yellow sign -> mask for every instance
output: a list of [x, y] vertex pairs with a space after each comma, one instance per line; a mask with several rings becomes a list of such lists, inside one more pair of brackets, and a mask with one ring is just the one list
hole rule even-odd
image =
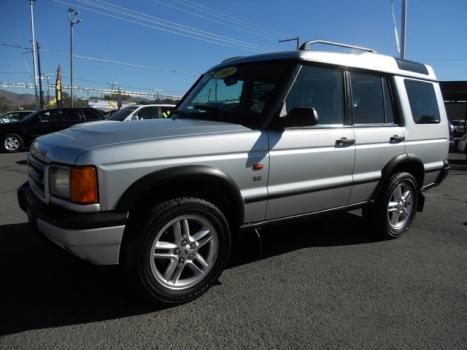
[[231, 67], [227, 67], [215, 72], [214, 77], [215, 78], [223, 79], [232, 75], [236, 73], [237, 72], [237, 68], [233, 66]]

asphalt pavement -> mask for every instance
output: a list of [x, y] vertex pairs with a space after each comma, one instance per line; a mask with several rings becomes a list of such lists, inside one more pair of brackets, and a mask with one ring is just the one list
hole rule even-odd
[[25, 214], [19, 208], [16, 201], [16, 188], [26, 180], [26, 153], [0, 155], [0, 349], [79, 349], [100, 348], [119, 349], [178, 348], [182, 349], [216, 348], [266, 349], [273, 348], [366, 348], [467, 349], [467, 164], [459, 154], [453, 162], [454, 169], [442, 185], [427, 192], [424, 212], [418, 214], [411, 230], [398, 240], [380, 240], [373, 235], [371, 227], [365, 227], [359, 211], [324, 216], [303, 222], [270, 228], [262, 232], [261, 241], [252, 233], [247, 233], [239, 239], [229, 266], [216, 285], [194, 302], [177, 307], [155, 308], [147, 305], [128, 289], [117, 268], [98, 268], [81, 261], [36, 237], [29, 228]]

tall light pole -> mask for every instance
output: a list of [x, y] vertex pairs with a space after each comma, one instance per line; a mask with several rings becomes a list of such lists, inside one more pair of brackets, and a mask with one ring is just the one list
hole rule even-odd
[[32, 42], [33, 59], [34, 69], [34, 84], [35, 92], [36, 110], [40, 110], [40, 102], [38, 90], [39, 80], [38, 71], [37, 50], [35, 35], [34, 14], [34, 4], [35, 0], [30, 0], [30, 12], [31, 20]]
[[407, 0], [402, 0], [402, 9], [401, 30], [401, 47], [400, 58], [405, 60], [406, 42], [407, 34], [406, 36], [407, 26]]
[[76, 9], [70, 7], [67, 14], [70, 24], [70, 90], [71, 106], [73, 109], [73, 26], [76, 24], [80, 23], [81, 20], [78, 18], [79, 12], [75, 10]]

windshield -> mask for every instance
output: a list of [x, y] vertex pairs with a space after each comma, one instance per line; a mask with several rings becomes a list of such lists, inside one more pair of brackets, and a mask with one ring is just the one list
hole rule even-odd
[[20, 121], [28, 115], [32, 113], [32, 111], [22, 111], [18, 112], [11, 112], [0, 116], [0, 123], [7, 123], [16, 122]]
[[123, 121], [129, 114], [138, 108], [139, 107], [125, 107], [112, 114], [108, 119], [109, 120], [119, 121]]
[[212, 71], [203, 76], [197, 85], [182, 103], [174, 114], [175, 118], [203, 119], [242, 124], [254, 128], [259, 127], [264, 120], [265, 114], [278, 91], [289, 65], [282, 62], [266, 63], [262, 62], [231, 66]]

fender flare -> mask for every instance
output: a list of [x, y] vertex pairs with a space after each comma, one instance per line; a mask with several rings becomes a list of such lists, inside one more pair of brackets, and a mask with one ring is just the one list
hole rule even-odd
[[130, 211], [148, 192], [150, 190], [158, 186], [181, 180], [185, 181], [202, 179], [204, 180], [215, 181], [221, 184], [227, 189], [228, 193], [233, 200], [236, 207], [239, 211], [239, 222], [243, 224], [244, 214], [244, 202], [240, 190], [237, 185], [231, 177], [219, 169], [207, 166], [197, 165], [187, 165], [183, 166], [172, 167], [152, 172], [139, 179], [129, 186], [121, 196], [116, 206], [116, 211]]
[[394, 157], [386, 164], [382, 170], [381, 178], [372, 196], [372, 200], [375, 200], [379, 194], [385, 182], [391, 175], [395, 173], [397, 169], [405, 165], [411, 165], [416, 167], [420, 167], [421, 171], [420, 173], [421, 177], [418, 180], [420, 189], [423, 185], [424, 177], [424, 165], [422, 161], [414, 154], [408, 153], [404, 153]]

